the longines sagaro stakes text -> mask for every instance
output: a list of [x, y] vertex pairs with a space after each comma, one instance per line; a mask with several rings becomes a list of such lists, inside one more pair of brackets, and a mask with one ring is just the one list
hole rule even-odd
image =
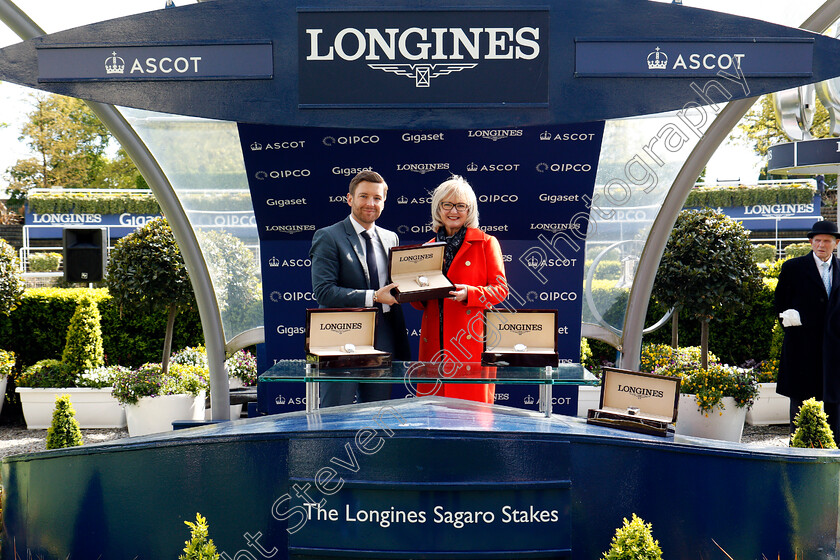
[[[516, 523], [555, 523], [556, 510], [519, 510], [503, 505], [496, 511], [448, 511], [437, 505], [431, 511], [381, 510], [355, 510], [347, 506], [342, 510], [327, 507], [326, 497], [334, 495], [341, 490], [345, 482], [341, 474], [360, 472], [362, 464], [358, 459], [375, 455], [394, 434], [393, 425], [405, 425], [406, 421], [395, 408], [386, 405], [379, 410], [372, 426], [359, 429], [351, 442], [344, 443], [345, 457], [332, 457], [329, 462], [334, 466], [325, 465], [313, 474], [314, 487], [309, 482], [292, 484], [291, 491], [273, 501], [270, 513], [274, 520], [287, 523], [286, 532], [293, 534], [302, 529], [309, 520], [376, 523], [380, 527], [387, 527], [398, 518], [403, 522], [424, 525], [428, 523], [444, 524], [457, 528], [470, 523], [492, 523], [498, 521]], [[750, 91], [742, 69], [734, 68], [734, 75], [721, 70], [716, 74], [721, 80], [711, 79], [701, 86], [694, 82], [689, 86], [702, 102], [689, 101], [677, 112], [674, 120], [665, 124], [624, 166], [624, 177], [612, 177], [591, 197], [583, 196], [589, 213], [580, 212], [572, 218], [572, 223], [583, 223], [587, 227], [575, 227], [555, 233], [551, 238], [539, 233], [536, 245], [526, 250], [519, 258], [523, 264], [539, 256], [544, 263], [550, 258], [564, 262], [569, 260], [562, 251], [578, 252], [588, 233], [595, 231], [599, 219], [607, 221], [615, 218], [615, 208], [631, 203], [634, 188], [642, 188], [645, 193], [651, 192], [658, 184], [657, 168], [665, 166], [664, 152], [676, 153], [682, 150], [693, 134], [699, 139], [711, 121], [709, 111], [715, 116], [733, 96], [726, 86], [740, 85], [746, 98]], [[450, 340], [454, 351], [437, 353], [438, 372], [441, 379], [457, 375], [462, 363], [458, 358], [468, 358], [462, 341], [469, 335], [482, 340], [482, 318], [476, 315], [469, 325]], [[243, 534], [246, 545], [263, 558], [271, 558], [279, 552], [276, 547], [269, 548], [261, 542], [262, 532]], [[509, 296], [499, 304], [510, 310], [536, 300], [534, 291], [523, 296], [508, 285]], [[418, 370], [412, 366], [407, 369], [403, 382], [413, 394], [421, 396], [435, 394], [443, 384], [436, 380], [429, 391], [420, 393], [411, 378]], [[220, 555], [223, 560], [257, 560], [257, 556], [248, 549], [241, 549], [232, 557], [222, 551]], [[526, 266], [543, 286], [549, 281], [541, 272], [542, 267]], [[486, 333], [489, 347], [499, 331]]]

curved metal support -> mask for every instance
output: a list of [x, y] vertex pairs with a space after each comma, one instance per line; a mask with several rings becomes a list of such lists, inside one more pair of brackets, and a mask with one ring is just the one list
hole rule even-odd
[[[715, 151], [750, 108], [757, 98], [751, 98], [728, 103], [697, 144], [676, 177], [652, 226], [650, 235], [641, 256], [631, 292], [625, 317], [621, 367], [629, 369], [638, 369], [645, 316], [657, 269], [671, 230], [696, 179]], [[840, 0], [828, 0], [799, 27], [804, 30], [822, 32], [840, 17]]]
[[[200, 314], [207, 352], [210, 375], [210, 387], [212, 418], [216, 420], [230, 420], [230, 399], [228, 378], [224, 367], [225, 341], [219, 308], [205, 261], [187, 217], [167, 177], [148, 148], [115, 106], [92, 102], [86, 102], [95, 115], [100, 119], [120, 143], [140, 171], [152, 190], [172, 229], [187, 266]], [[13, 3], [9, 0], [0, 0], [0, 19], [21, 38], [25, 40], [44, 35], [44, 31]]]
[[622, 350], [620, 337], [614, 331], [607, 329], [600, 325], [584, 322], [583, 321], [581, 328], [581, 336], [590, 339], [600, 340], [612, 346], [620, 351]]
[[253, 328], [241, 333], [226, 342], [225, 349], [227, 353], [232, 353], [249, 346], [259, 344], [265, 342], [264, 326]]

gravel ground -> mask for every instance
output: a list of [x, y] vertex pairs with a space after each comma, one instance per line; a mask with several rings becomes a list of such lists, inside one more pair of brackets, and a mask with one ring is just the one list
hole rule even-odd
[[[21, 427], [14, 427], [0, 426], [0, 458], [11, 455], [41, 451], [45, 450], [46, 430], [28, 430]], [[789, 435], [787, 425], [758, 426], [745, 425], [742, 439], [742, 443], [758, 447], [787, 447]], [[96, 443], [129, 437], [126, 429], [82, 429], [84, 443]]]

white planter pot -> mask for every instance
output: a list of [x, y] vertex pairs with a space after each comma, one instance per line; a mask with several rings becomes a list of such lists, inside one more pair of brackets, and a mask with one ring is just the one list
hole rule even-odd
[[[230, 420], [236, 420], [240, 419], [242, 411], [243, 405], [241, 404], [234, 405], [230, 405]], [[206, 408], [205, 411], [204, 419], [208, 420], [212, 419], [212, 415], [211, 408]]]
[[169, 431], [173, 429], [172, 422], [178, 420], [203, 420], [205, 395], [203, 390], [198, 396], [186, 395], [169, 395], [154, 397], [143, 397], [135, 404], [125, 405], [129, 435], [133, 437], [143, 435]]
[[17, 387], [16, 391], [20, 397], [27, 429], [48, 429], [51, 423], [56, 397], [65, 394], [69, 395], [75, 412], [75, 416], [81, 428], [122, 428], [126, 426], [126, 417], [124, 408], [111, 394], [112, 388], [95, 389], [91, 388], [33, 388]]
[[598, 409], [600, 404], [601, 386], [588, 386], [582, 385], [578, 387], [578, 400], [577, 417], [586, 418], [590, 409]]
[[760, 393], [751, 410], [746, 413], [746, 422], [751, 425], [789, 424], [790, 399], [786, 396], [780, 395], [776, 392], [776, 383], [759, 383]]
[[675, 430], [677, 434], [727, 441], [740, 442], [746, 415], [746, 407], [737, 407], [733, 397], [722, 397], [723, 410], [716, 406], [706, 414], [699, 410], [694, 394], [681, 394], [679, 401], [678, 418]]

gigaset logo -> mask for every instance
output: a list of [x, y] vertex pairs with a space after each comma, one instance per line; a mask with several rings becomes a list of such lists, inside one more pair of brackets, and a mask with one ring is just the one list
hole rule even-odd
[[306, 60], [314, 62], [339, 59], [350, 62], [364, 57], [365, 61], [390, 61], [386, 63], [367, 63], [368, 68], [414, 79], [416, 88], [431, 88], [431, 80], [438, 77], [475, 68], [481, 60], [532, 60], [540, 56], [540, 28], [528, 26], [518, 27], [470, 27], [466, 29], [455, 27], [442, 27], [368, 28], [362, 30], [347, 26], [330, 37], [324, 36], [324, 28], [307, 28], [305, 32], [309, 39]]

